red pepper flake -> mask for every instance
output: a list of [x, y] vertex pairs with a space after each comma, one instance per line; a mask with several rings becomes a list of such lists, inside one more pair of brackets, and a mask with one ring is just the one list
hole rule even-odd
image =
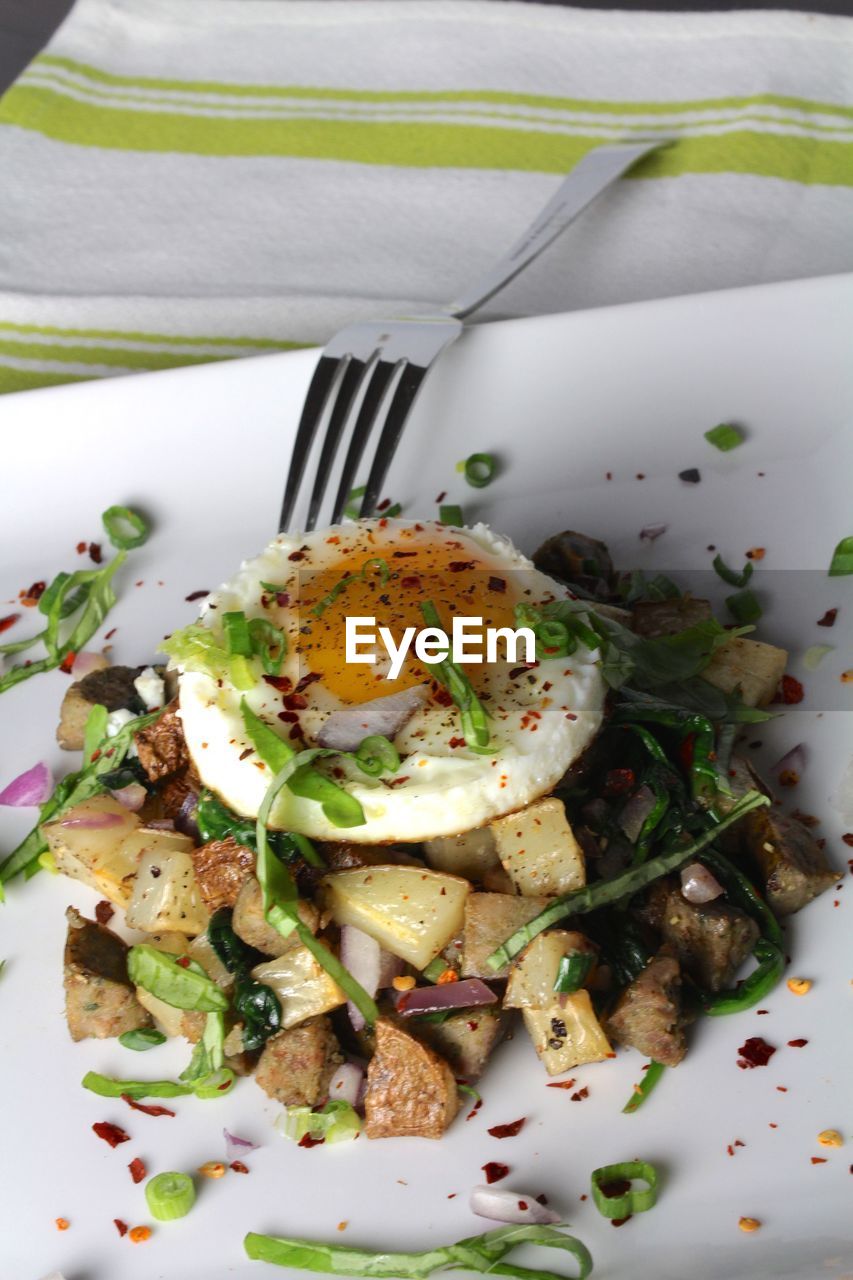
[[540, 1193], [533, 1198], [543, 1206], [547, 1206], [549, 1203], [548, 1197], [544, 1193]]
[[446, 1198], [449, 1200], [455, 1198], [459, 1194], [457, 1193], [448, 1193]]
[[788, 1088], [784, 1086], [776, 1086], [776, 1090], [783, 1093], [788, 1092]]
[[185, 956], [181, 956], [176, 959], [176, 963], [181, 967], [186, 969], [189, 968], [191, 962], [189, 957]]
[[26, 607], [34, 607], [46, 589], [46, 581], [36, 581], [28, 589], [22, 590], [19, 594], [19, 598], [22, 604]]
[[415, 557], [418, 553], [415, 551], [409, 551], [395, 550], [392, 554], [393, 558], [408, 558]]
[[627, 1179], [616, 1179], [609, 1182], [601, 1184], [599, 1188], [602, 1194], [608, 1198], [616, 1198], [626, 1195], [631, 1189], [631, 1181]]
[[583, 1087], [581, 1090], [577, 1091], [570, 1096], [570, 1101], [584, 1101], [589, 1095], [589, 1087]]
[[772, 1055], [776, 1052], [776, 1048], [768, 1044], [762, 1037], [750, 1037], [738, 1050], [739, 1055], [738, 1064], [742, 1069], [766, 1066]]
[[114, 907], [108, 900], [101, 900], [96, 904], [95, 911], [95, 917], [98, 923], [102, 925], [107, 925], [114, 914]]
[[488, 580], [487, 586], [489, 590], [498, 593], [505, 593], [507, 584], [505, 579], [497, 576], [490, 576]]
[[475, 561], [450, 561], [447, 566], [449, 571], [455, 573], [472, 571], [475, 566]]
[[754, 547], [747, 550], [745, 554], [747, 559], [755, 561], [759, 561], [763, 560], [766, 554], [766, 549], [762, 547]]
[[76, 546], [76, 550], [78, 554], [85, 554], [88, 545], [86, 541], [79, 541]]
[[305, 556], [304, 552], [300, 550], [296, 550], [298, 551], [291, 552], [288, 557], [289, 561], [296, 562], [304, 560]]
[[292, 680], [286, 676], [277, 676], [264, 674], [263, 677], [264, 682], [268, 684], [279, 692], [286, 694], [291, 692], [292, 688]]
[[230, 1163], [231, 1170], [237, 1173], [244, 1174], [249, 1174], [249, 1169], [242, 1161], [236, 1160]]
[[70, 1221], [63, 1217], [57, 1217], [55, 1220], [55, 1225], [59, 1231], [65, 1231], [69, 1229], [70, 1225]]
[[74, 651], [69, 651], [65, 656], [59, 666], [60, 671], [66, 674], [70, 674], [73, 665], [77, 655]]
[[607, 481], [611, 481], [613, 477], [613, 475], [612, 471], [606, 471], [605, 476]]
[[813, 1165], [817, 1165], [827, 1163], [827, 1158], [815, 1157], [813, 1156], [810, 1158]]
[[588, 1196], [586, 1193], [582, 1193], [579, 1198], [581, 1202], [585, 1202], [588, 1198]]
[[20, 619], [21, 615], [18, 613], [14, 613], [1, 618], [0, 619], [0, 633], [4, 632], [14, 625], [14, 623]]
[[620, 1227], [630, 1221], [633, 1215], [627, 1215], [626, 1217], [620, 1218], [611, 1219], [611, 1226], [616, 1228]]
[[798, 785], [800, 779], [799, 774], [796, 770], [790, 769], [785, 769], [780, 771], [778, 777], [778, 781], [781, 786], [787, 788], [791, 788]]
[[410, 780], [410, 775], [405, 775], [386, 782], [386, 786], [391, 789], [403, 785]]
[[376, 510], [378, 512], [384, 512], [391, 504], [390, 498], [386, 498], [377, 503]]
[[301, 693], [295, 691], [285, 695], [283, 699], [283, 704], [286, 710], [293, 711], [305, 710], [308, 706], [308, 699]]
[[209, 590], [205, 589], [204, 590], [200, 589], [192, 592], [185, 597], [186, 602], [192, 603], [206, 597], [210, 594]]
[[827, 610], [821, 619], [817, 621], [816, 625], [828, 628], [834, 626], [838, 612], [838, 608], [836, 607]]
[[558, 1089], [569, 1089], [573, 1088], [576, 1082], [574, 1077], [562, 1082], [554, 1082], [546, 1084], [546, 1087]]
[[132, 1160], [128, 1166], [134, 1184], [137, 1184], [144, 1180], [147, 1175], [147, 1169], [142, 1159], [137, 1157]]
[[419, 588], [421, 584], [421, 580], [419, 576], [415, 575], [411, 575], [402, 577], [400, 584], [403, 589], [408, 590], [415, 590]]
[[446, 707], [452, 705], [453, 701], [452, 697], [447, 690], [439, 687], [432, 690], [432, 696], [435, 702], [442, 706]]
[[624, 794], [633, 788], [636, 782], [634, 771], [628, 768], [618, 768], [609, 771], [605, 777], [604, 790], [606, 794], [612, 796]]
[[448, 744], [452, 749], [461, 748], [466, 746], [466, 739], [463, 737], [458, 737], [454, 736], [449, 740]]
[[303, 692], [308, 686], [321, 678], [321, 673], [309, 672], [299, 680], [295, 688], [295, 693]]
[[299, 718], [298, 713], [293, 711], [282, 711], [278, 713], [278, 717], [282, 722], [290, 724], [298, 724]]
[[788, 1046], [793, 1047], [800, 1048], [805, 1046], [808, 1044], [808, 1040], [805, 1038], [796, 1038], [788, 1041]]
[[116, 634], [117, 628], [113, 627], [105, 636], [105, 640], [109, 641]]
[[313, 1138], [309, 1133], [305, 1133], [298, 1143], [298, 1146], [304, 1148], [309, 1149], [318, 1145], [322, 1145], [325, 1141], [325, 1137]]
[[853, 832], [848, 832], [843, 834], [841, 838], [843, 843], [845, 843], [849, 847], [853, 847]]
[[113, 1148], [125, 1142], [130, 1140], [130, 1136], [120, 1127], [109, 1122], [97, 1122], [91, 1127], [97, 1136], [105, 1141]]
[[769, 1127], [772, 1129], [776, 1129], [778, 1128], [778, 1124], [771, 1122], [769, 1122]]
[[471, 1110], [466, 1117], [466, 1121], [467, 1121], [474, 1117], [481, 1108], [483, 1104], [481, 1098], [478, 1098], [475, 1102]]
[[781, 703], [787, 705], [794, 705], [802, 702], [804, 695], [804, 689], [802, 683], [794, 677], [789, 675], [783, 675], [777, 692], [773, 699], [773, 703]]
[[517, 1121], [495, 1126], [487, 1130], [489, 1135], [500, 1139], [515, 1136], [520, 1132], [525, 1123], [526, 1117], [523, 1117]]
[[529, 1208], [528, 1203], [524, 1200], [520, 1199], [517, 1201], [518, 1207], [521, 1211], [525, 1211]]
[[253, 747], [248, 747], [243, 751], [241, 752], [238, 758], [241, 762], [253, 754]]
[[443, 502], [447, 495], [446, 491], [441, 491], [435, 500], [436, 505], [440, 504]]
[[490, 1161], [481, 1167], [484, 1173], [488, 1184], [492, 1184], [501, 1180], [507, 1176], [509, 1172], [509, 1166], [499, 1162]]
[[101, 564], [103, 557], [101, 544], [90, 542], [88, 549], [89, 555], [94, 564]]
[[759, 1009], [755, 1011], [757, 1015], [767, 1015], [770, 1011], [766, 1009]]
[[113, 1221], [120, 1236], [123, 1237], [127, 1234], [128, 1226], [123, 1220], [116, 1218]]
[[153, 1117], [166, 1116], [175, 1117], [176, 1113], [170, 1109], [164, 1106], [156, 1104], [144, 1104], [136, 1100], [128, 1094], [121, 1094], [121, 1099], [129, 1105], [132, 1109]]

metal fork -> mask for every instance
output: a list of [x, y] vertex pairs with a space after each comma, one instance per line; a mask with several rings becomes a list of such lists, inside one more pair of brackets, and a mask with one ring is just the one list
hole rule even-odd
[[327, 425], [309, 501], [305, 530], [315, 528], [345, 427], [354, 421], [330, 522], [340, 521], [371, 432], [381, 416], [383, 425], [362, 498], [359, 516], [372, 515], [406, 422], [422, 384], [441, 352], [461, 334], [463, 321], [519, 274], [603, 191], [642, 157], [672, 139], [659, 138], [638, 143], [603, 146], [588, 152], [571, 171], [537, 217], [510, 249], [451, 304], [433, 315], [351, 324], [333, 336], [322, 352], [305, 399], [287, 477], [279, 526], [280, 533], [290, 525], [312, 445], [323, 419]]

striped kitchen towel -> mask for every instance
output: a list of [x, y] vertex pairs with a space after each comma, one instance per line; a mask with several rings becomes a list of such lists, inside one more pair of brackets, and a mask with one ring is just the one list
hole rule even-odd
[[656, 15], [470, 0], [79, 0], [68, 19], [0, 103], [0, 389], [9, 390], [233, 357], [321, 341], [351, 319], [385, 316], [447, 301], [511, 241], [581, 155], [602, 141], [667, 133], [679, 140], [624, 179], [493, 304], [491, 314], [539, 313], [853, 269], [853, 21], [785, 12]]

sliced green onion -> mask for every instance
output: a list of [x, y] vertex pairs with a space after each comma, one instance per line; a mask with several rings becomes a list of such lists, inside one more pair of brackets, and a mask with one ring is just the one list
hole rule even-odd
[[230, 657], [239, 656], [247, 658], [253, 656], [253, 648], [249, 631], [249, 625], [245, 613], [241, 611], [232, 611], [222, 614], [222, 626], [227, 651]]
[[563, 956], [560, 962], [556, 979], [552, 990], [564, 994], [572, 994], [582, 987], [593, 967], [595, 962], [595, 956], [590, 953], [578, 953], [571, 955]]
[[634, 894], [664, 875], [676, 870], [714, 842], [722, 832], [753, 810], [769, 804], [769, 797], [751, 790], [736, 803], [725, 817], [687, 845], [670, 850], [609, 880], [600, 881], [557, 897], [535, 917], [517, 930], [488, 958], [489, 967], [496, 970], [508, 963], [538, 934], [570, 915], [584, 914]]
[[266, 674], [276, 676], [280, 674], [288, 649], [286, 636], [282, 629], [274, 626], [267, 618], [254, 618], [249, 621], [248, 628], [253, 653], [260, 657], [263, 670]]
[[168, 1080], [150, 1081], [139, 1081], [114, 1079], [91, 1071], [86, 1073], [82, 1081], [82, 1087], [102, 1097], [116, 1098], [126, 1095], [135, 1099], [150, 1097], [177, 1097], [191, 1094], [194, 1090], [189, 1086]]
[[[468, 678], [460, 668], [447, 657], [436, 661], [424, 664], [443, 687], [447, 689], [460, 712], [463, 736], [468, 747], [476, 752], [492, 754], [497, 748], [492, 744], [487, 714]], [[421, 603], [421, 610], [427, 625], [441, 629], [441, 621], [435, 605], [431, 600]]]
[[747, 561], [742, 571], [739, 572], [728, 567], [723, 560], [721, 555], [717, 554], [712, 563], [713, 569], [722, 580], [733, 587], [742, 588], [746, 586], [754, 571], [754, 567], [752, 561]]
[[732, 450], [741, 444], [745, 438], [741, 429], [732, 424], [719, 424], [704, 433], [704, 438], [717, 449], [724, 452]]
[[366, 486], [360, 486], [351, 490], [346, 504], [344, 510], [344, 514], [349, 518], [355, 520], [360, 518], [360, 512], [361, 502], [366, 491]]
[[815, 671], [819, 666], [828, 654], [834, 651], [834, 646], [824, 645], [812, 645], [804, 652], [802, 661], [806, 670], [811, 671]]
[[448, 966], [441, 956], [436, 956], [422, 971], [422, 976], [429, 982], [433, 984], [437, 982], [439, 977], [447, 970]]
[[328, 1145], [355, 1139], [361, 1131], [361, 1119], [351, 1104], [342, 1100], [330, 1100], [317, 1112], [306, 1106], [286, 1107], [277, 1120], [275, 1127], [286, 1138], [298, 1142], [307, 1135], [316, 1140], [323, 1139]]
[[492, 455], [487, 453], [473, 453], [465, 460], [462, 467], [466, 481], [470, 486], [477, 488], [483, 488], [489, 485], [496, 474], [498, 465], [496, 458]]
[[453, 504], [439, 506], [439, 518], [440, 522], [453, 527], [464, 528], [464, 519], [461, 506]]
[[161, 1031], [151, 1027], [130, 1030], [123, 1033], [118, 1037], [119, 1043], [125, 1048], [136, 1051], [146, 1051], [165, 1043], [167, 1038]]
[[195, 1203], [195, 1188], [192, 1180], [187, 1174], [179, 1172], [165, 1172], [152, 1177], [145, 1186], [145, 1197], [152, 1216], [159, 1221], [167, 1221], [185, 1217]]
[[784, 972], [785, 959], [780, 947], [762, 937], [755, 944], [753, 954], [758, 963], [756, 969], [734, 989], [715, 993], [704, 1002], [704, 1012], [711, 1016], [722, 1016], [742, 1012], [763, 1000], [778, 984]]
[[853, 574], [853, 535], [844, 538], [838, 543], [834, 551], [828, 572], [828, 576], [842, 576]]
[[186, 1010], [210, 1012], [228, 1010], [228, 998], [221, 990], [203, 971], [195, 972], [193, 968], [183, 967], [174, 956], [158, 950], [149, 944], [138, 944], [130, 948], [127, 959], [128, 972], [131, 982], [173, 1007]]
[[398, 501], [387, 508], [380, 513], [383, 518], [395, 518], [401, 514], [402, 510], [402, 506]]
[[756, 623], [762, 615], [762, 610], [757, 598], [751, 589], [745, 589], [725, 598], [725, 602], [731, 614], [739, 625], [748, 625]]
[[[143, 545], [148, 539], [150, 532], [150, 525], [139, 513], [125, 506], [113, 505], [102, 514], [102, 521], [108, 537], [113, 546], [122, 550], [129, 550]], [[127, 527], [134, 531], [128, 534]]]
[[643, 1104], [660, 1080], [666, 1069], [664, 1064], [652, 1059], [648, 1064], [640, 1084], [635, 1087], [632, 1096], [623, 1108], [623, 1113], [630, 1114], [636, 1111]]
[[[645, 1160], [632, 1160], [601, 1167], [591, 1173], [591, 1188], [594, 1202], [600, 1213], [608, 1219], [623, 1219], [651, 1209], [657, 1201], [658, 1178], [657, 1169]], [[611, 1196], [606, 1194], [605, 1188], [610, 1184], [636, 1180], [641, 1178], [648, 1185], [641, 1189], [631, 1188], [622, 1194]]]
[[385, 772], [395, 773], [400, 768], [400, 757], [392, 742], [386, 737], [377, 734], [369, 736], [362, 741], [355, 753], [355, 761], [359, 769], [369, 776], [376, 777]]

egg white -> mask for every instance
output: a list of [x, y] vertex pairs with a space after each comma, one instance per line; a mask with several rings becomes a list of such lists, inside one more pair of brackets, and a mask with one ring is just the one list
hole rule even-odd
[[[449, 744], [461, 734], [459, 710], [428, 700], [393, 740], [403, 762], [396, 776], [368, 777], [350, 760], [335, 761], [337, 781], [363, 805], [365, 825], [341, 829], [328, 822], [319, 804], [283, 791], [273, 810], [273, 824], [319, 839], [364, 843], [413, 842], [471, 830], [549, 793], [595, 735], [602, 724], [605, 687], [594, 653], [581, 648], [569, 658], [544, 660], [533, 670], [521, 672], [503, 661], [480, 668], [487, 682], [493, 738], [498, 745], [495, 755], [483, 755]], [[202, 781], [239, 815], [255, 818], [273, 773], [251, 750], [239, 707], [244, 695], [252, 710], [286, 739], [288, 727], [280, 722], [282, 695], [263, 680], [243, 695], [227, 683], [196, 671], [180, 671], [180, 711], [187, 745]], [[227, 610], [242, 610], [248, 617], [263, 616], [261, 583], [296, 584], [298, 571], [340, 562], [341, 547], [363, 550], [366, 535], [377, 557], [396, 545], [413, 521], [364, 521], [307, 534], [280, 535], [259, 556], [244, 563], [236, 575], [204, 603], [203, 619], [210, 622]], [[565, 589], [541, 573], [507, 540], [480, 524], [452, 535], [505, 571], [523, 570], [534, 600], [566, 597]], [[308, 747], [326, 719], [341, 703], [334, 693], [317, 682], [305, 691], [310, 706], [299, 714], [302, 734]], [[281, 672], [296, 684], [302, 673], [295, 609], [289, 630], [289, 652]], [[395, 691], [395, 685], [370, 673], [378, 697]], [[333, 554], [327, 539], [337, 539]]]

